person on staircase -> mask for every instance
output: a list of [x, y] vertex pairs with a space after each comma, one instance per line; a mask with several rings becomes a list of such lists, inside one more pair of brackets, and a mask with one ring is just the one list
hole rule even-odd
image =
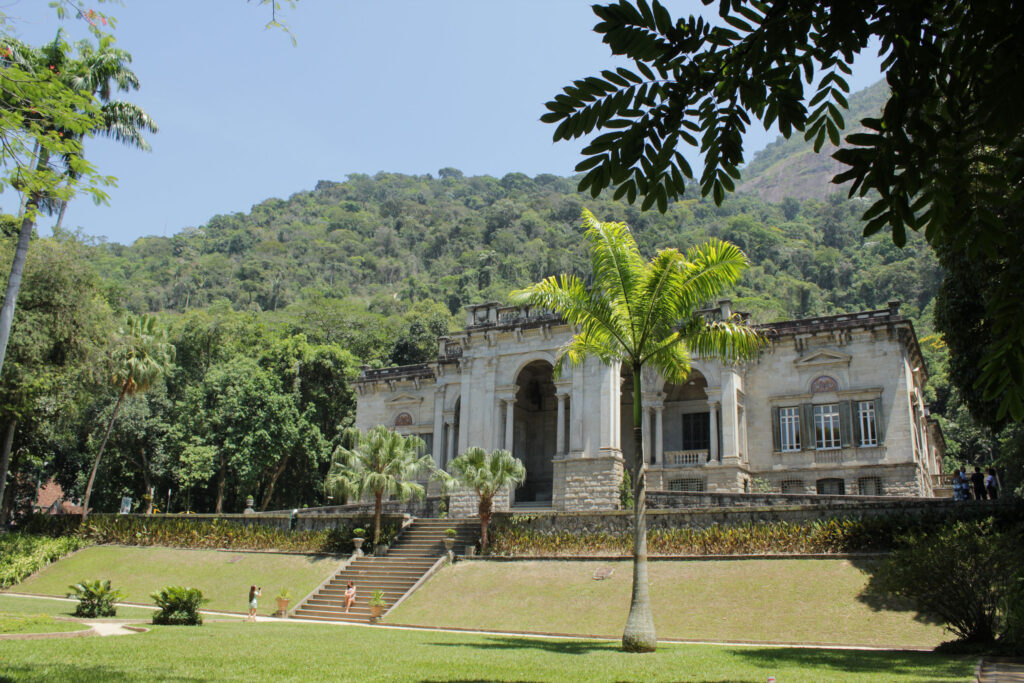
[[356, 588], [352, 581], [348, 581], [344, 595], [345, 601], [345, 612], [350, 613], [350, 608], [356, 597]]

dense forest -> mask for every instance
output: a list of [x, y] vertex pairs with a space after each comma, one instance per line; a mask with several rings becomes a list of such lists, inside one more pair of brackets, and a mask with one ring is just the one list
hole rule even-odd
[[[123, 495], [139, 500], [152, 488], [157, 509], [240, 511], [246, 496], [254, 496], [259, 508], [276, 509], [327, 503], [322, 484], [341, 430], [352, 423], [355, 401], [352, 383], [361, 368], [421, 362], [436, 354], [436, 338], [460, 325], [462, 306], [486, 300], [504, 301], [511, 290], [563, 271], [587, 275], [579, 214], [587, 207], [600, 219], [628, 222], [647, 256], [664, 247], [687, 248], [714, 236], [737, 243], [753, 263], [732, 295], [735, 310], [749, 311], [756, 322], [881, 307], [896, 298], [915, 323], [930, 362], [932, 413], [943, 417], [952, 460], [985, 460], [1021, 441], [1015, 428], [995, 437], [975, 427], [945, 377], [945, 348], [932, 331], [933, 301], [943, 274], [926, 242], [915, 234], [905, 248], [896, 248], [886, 234], [863, 238], [862, 202], [834, 194], [822, 199], [767, 201], [749, 192], [731, 196], [720, 206], [702, 198], [676, 202], [663, 215], [576, 193], [574, 179], [548, 175], [465, 176], [452, 167], [433, 175], [352, 175], [342, 182], [321, 181], [312, 190], [262, 202], [246, 213], [219, 215], [168, 238], [145, 237], [130, 245], [111, 244], [66, 231], [32, 242], [1, 387], [0, 428], [11, 447], [11, 479], [4, 510], [30, 502], [37, 483], [54, 476], [71, 498], [82, 497], [92, 461], [111, 426], [91, 501], [95, 510], [114, 510]], [[120, 332], [127, 314], [154, 314], [174, 349], [174, 361], [149, 388], [122, 401], [115, 378], [128, 336]], [[775, 145], [752, 168], [751, 177], [807, 150]], [[4, 268], [10, 263], [18, 222], [10, 215], [1, 221]]]

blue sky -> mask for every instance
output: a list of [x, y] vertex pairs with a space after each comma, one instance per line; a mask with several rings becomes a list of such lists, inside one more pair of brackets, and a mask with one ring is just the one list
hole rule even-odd
[[[539, 122], [544, 103], [572, 80], [618, 64], [591, 28], [596, 22], [587, 0], [303, 0], [283, 14], [297, 41], [297, 47], [279, 30], [265, 30], [270, 8], [241, 0], [129, 0], [99, 7], [117, 18], [117, 44], [132, 53], [142, 89], [125, 97], [144, 107], [160, 126], [148, 154], [100, 140], [87, 142], [87, 155], [103, 172], [119, 178], [107, 206], [95, 206], [85, 197], [70, 203], [64, 225], [126, 244], [143, 235], [172, 235], [185, 227], [203, 225], [212, 215], [246, 211], [262, 200], [311, 189], [319, 179], [342, 181], [350, 173], [392, 172], [426, 174], [451, 165], [468, 174], [504, 175], [509, 172], [571, 174], [583, 143], [551, 142], [553, 127]], [[23, 0], [5, 5], [20, 38], [35, 45], [50, 39], [61, 24], [76, 38], [86, 35], [79, 21], [59, 22], [40, 0]], [[857, 64], [851, 86], [857, 90], [878, 80], [878, 61], [872, 54]], [[776, 136], [758, 129], [747, 135], [747, 150], [759, 149]], [[698, 1], [667, 2], [677, 15], [706, 10]], [[4, 211], [14, 210], [10, 192], [0, 196]], [[40, 228], [45, 235], [52, 220], [43, 219]]]

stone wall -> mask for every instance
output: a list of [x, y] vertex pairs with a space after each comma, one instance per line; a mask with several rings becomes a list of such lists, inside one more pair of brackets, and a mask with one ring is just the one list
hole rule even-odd
[[663, 510], [697, 508], [769, 507], [784, 506], [811, 506], [817, 509], [828, 510], [840, 508], [872, 506], [901, 510], [904, 505], [919, 505], [928, 506], [939, 503], [939, 508], [949, 503], [948, 499], [900, 497], [895, 499], [891, 496], [829, 495], [818, 495], [812, 492], [788, 494], [776, 493], [685, 492], [664, 491], [647, 491], [647, 504], [649, 510]]
[[[278, 512], [270, 513], [236, 514], [194, 514], [186, 516], [173, 514], [165, 514], [143, 515], [135, 514], [123, 516], [147, 519], [169, 519], [178, 521], [219, 522], [229, 522], [242, 524], [246, 526], [262, 526], [271, 527], [286, 531], [292, 528], [292, 515]], [[310, 530], [314, 531], [344, 527], [349, 528], [357, 524], [368, 529], [372, 529], [373, 519], [372, 504], [369, 513], [359, 512], [334, 513], [319, 511], [299, 510], [294, 519], [294, 530], [299, 531]], [[405, 513], [395, 514], [382, 514], [382, 526], [392, 522], [400, 527], [408, 517]]]
[[623, 459], [617, 455], [608, 457], [562, 458], [554, 460], [554, 477], [553, 506], [560, 510], [571, 511], [598, 510], [615, 510], [619, 503], [619, 486], [623, 476]]
[[[394, 515], [407, 514], [414, 517], [437, 517], [439, 513], [439, 507], [441, 499], [440, 495], [428, 495], [421, 499], [411, 498], [405, 501], [391, 500], [382, 502], [382, 511], [387, 514]], [[302, 517], [326, 514], [337, 515], [374, 515], [374, 501], [363, 501], [358, 503], [310, 508], [302, 508], [297, 511], [298, 516]], [[278, 510], [255, 514], [272, 515], [291, 515], [291, 510]]]

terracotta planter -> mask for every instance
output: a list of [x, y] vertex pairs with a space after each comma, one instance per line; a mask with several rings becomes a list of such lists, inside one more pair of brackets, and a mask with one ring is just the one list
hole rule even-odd
[[370, 612], [371, 620], [375, 622], [383, 615], [384, 606], [380, 605], [370, 605], [369, 608]]
[[278, 597], [276, 600], [278, 610], [276, 616], [286, 619], [290, 600], [289, 598], [282, 598]]

